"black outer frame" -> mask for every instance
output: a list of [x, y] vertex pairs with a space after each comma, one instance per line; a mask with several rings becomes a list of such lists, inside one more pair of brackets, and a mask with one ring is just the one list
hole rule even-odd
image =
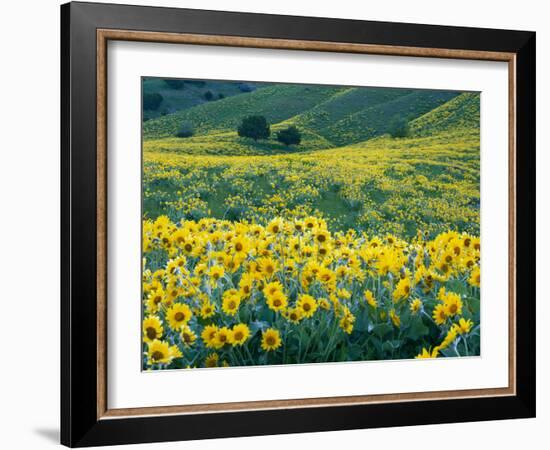
[[[536, 34], [531, 32], [334, 19], [72, 2], [61, 6], [61, 375], [61, 443], [71, 447], [275, 434], [534, 417], [536, 408], [535, 385], [535, 45]], [[517, 396], [457, 399], [240, 412], [103, 419], [97, 420], [97, 318], [96, 185], [96, 32], [98, 28], [322, 41], [516, 53], [516, 190], [517, 294], [516, 317], [516, 372]]]

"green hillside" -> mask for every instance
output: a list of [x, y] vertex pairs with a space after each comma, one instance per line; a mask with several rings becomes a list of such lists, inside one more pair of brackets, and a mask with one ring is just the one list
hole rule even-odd
[[[449, 131], [479, 129], [479, 94], [429, 90], [386, 88], [373, 88], [276, 84], [267, 85], [257, 84], [252, 92], [241, 92], [238, 87], [239, 82], [208, 82], [204, 85], [186, 84], [180, 92], [190, 94], [185, 101], [180, 98], [179, 111], [146, 121], [143, 125], [144, 151], [171, 152], [182, 154], [227, 155], [262, 155], [319, 150], [361, 143], [388, 133], [392, 123], [398, 118], [409, 122], [410, 136], [428, 136]], [[271, 136], [267, 139], [256, 141], [238, 136], [236, 130], [243, 117], [254, 114], [265, 116], [271, 126]], [[275, 139], [277, 131], [290, 125], [296, 125], [302, 134], [302, 141], [299, 146], [286, 147]], [[192, 105], [201, 90], [214, 86], [228, 90], [232, 89], [240, 92], [215, 101]], [[194, 135], [188, 138], [179, 138], [174, 135], [185, 121], [193, 123]], [[144, 80], [144, 89], [160, 89], [161, 84], [168, 88], [163, 79]]]
[[[275, 139], [275, 132], [269, 139], [256, 141], [239, 137], [235, 131], [225, 131], [227, 132], [212, 133], [204, 135], [198, 135], [185, 139], [170, 137], [144, 140], [143, 147], [145, 152], [170, 152], [179, 154], [200, 155], [270, 155], [297, 152], [295, 147], [286, 147]], [[300, 145], [300, 149], [314, 150], [327, 149], [333, 147], [331, 143], [321, 136], [306, 129], [302, 131], [302, 141]], [[272, 131], [276, 131], [281, 125], [272, 126]]]
[[142, 83], [143, 89], [143, 94], [160, 94], [163, 99], [158, 109], [144, 111], [144, 119], [147, 120], [176, 112], [209, 102], [205, 97], [206, 93], [211, 91], [213, 97], [211, 101], [218, 101], [220, 97], [225, 98], [246, 93], [244, 89], [250, 89], [254, 90], [260, 87], [265, 87], [270, 84], [264, 83], [259, 83], [206, 80], [180, 80], [181, 87], [172, 87], [169, 85], [170, 79], [155, 78], [144, 78]]
[[398, 96], [394, 99], [371, 106], [345, 117], [320, 131], [323, 136], [330, 137], [331, 142], [337, 145], [344, 145], [363, 141], [387, 133], [391, 123], [396, 118], [405, 118], [409, 121], [413, 120], [457, 96], [460, 92], [448, 91], [441, 91], [419, 90], [408, 91], [404, 90], [407, 94]]
[[251, 114], [264, 115], [270, 123], [275, 124], [302, 113], [325, 101], [333, 95], [347, 89], [340, 87], [324, 86], [290, 85], [281, 84], [260, 88], [253, 92], [242, 95], [238, 95], [213, 102], [211, 102], [145, 122], [143, 126], [144, 139], [155, 139], [174, 136], [183, 121], [188, 120], [192, 122], [198, 135], [202, 135], [216, 131], [235, 130], [243, 117]]
[[317, 132], [330, 139], [334, 138], [326, 130], [335, 123], [351, 115], [365, 110], [391, 101], [414, 92], [409, 89], [401, 89], [359, 88], [349, 88], [342, 91], [337, 92], [325, 101], [317, 105], [305, 112], [292, 118], [287, 121], [294, 124], [300, 128], [306, 128]]
[[421, 116], [410, 123], [411, 133], [416, 136], [427, 136], [450, 130], [469, 129], [475, 129], [479, 130], [480, 124], [480, 93], [463, 93], [446, 103]]

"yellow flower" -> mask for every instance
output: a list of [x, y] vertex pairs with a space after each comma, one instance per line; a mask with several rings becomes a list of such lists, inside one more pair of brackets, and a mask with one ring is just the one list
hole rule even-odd
[[196, 339], [196, 336], [194, 332], [187, 326], [185, 326], [182, 330], [180, 334], [182, 342], [187, 346], [192, 346]]
[[281, 346], [282, 342], [280, 335], [278, 330], [271, 328], [269, 328], [262, 333], [262, 337], [261, 348], [265, 351], [272, 351], [277, 349]]
[[172, 307], [168, 309], [166, 313], [166, 317], [168, 321], [171, 328], [175, 330], [180, 330], [187, 325], [192, 316], [192, 313], [188, 305], [181, 303], [175, 303]]
[[411, 313], [416, 314], [422, 307], [422, 303], [420, 299], [414, 299], [410, 304], [409, 308], [410, 308]]
[[222, 302], [222, 309], [224, 313], [228, 315], [233, 316], [237, 313], [240, 305], [241, 300], [238, 294], [228, 295], [228, 296], [224, 295]]
[[273, 259], [269, 257], [263, 257], [258, 262], [258, 266], [262, 275], [268, 279], [272, 277], [278, 270], [278, 263]]
[[364, 291], [364, 296], [368, 304], [374, 308], [378, 307], [377, 306], [377, 302], [373, 295], [371, 291], [367, 289], [367, 290]]
[[220, 348], [224, 346], [226, 344], [231, 344], [232, 336], [231, 330], [227, 327], [223, 327], [218, 329], [214, 339], [214, 344], [215, 348]]
[[462, 310], [463, 304], [459, 295], [451, 292], [446, 294], [444, 302], [444, 306], [447, 316], [452, 317], [458, 314], [458, 315], [462, 314]]
[[447, 319], [447, 314], [444, 305], [440, 304], [439, 304], [435, 306], [435, 307], [432, 315], [433, 319], [437, 325], [441, 325], [445, 323]]
[[444, 349], [446, 348], [456, 340], [457, 336], [457, 330], [453, 327], [451, 327], [447, 333], [447, 334], [442, 342], [438, 347], [440, 349]]
[[216, 344], [216, 335], [218, 331], [218, 327], [214, 325], [206, 325], [201, 333], [201, 337], [204, 343], [207, 348], [215, 348]]
[[311, 295], [303, 294], [298, 297], [297, 307], [301, 309], [303, 316], [307, 318], [312, 317], [317, 309], [318, 305], [315, 299]]
[[411, 283], [410, 278], [406, 277], [399, 280], [393, 293], [393, 298], [394, 302], [398, 302], [400, 300], [408, 297], [410, 293], [411, 287]]
[[355, 319], [356, 319], [347, 306], [344, 306], [343, 309], [342, 313], [342, 317], [339, 322], [339, 323], [340, 328], [346, 333], [350, 335], [353, 330]]
[[254, 281], [254, 277], [252, 274], [248, 273], [244, 273], [241, 278], [239, 282], [239, 286], [241, 294], [243, 297], [247, 297], [251, 294], [253, 287]]
[[303, 312], [301, 308], [295, 307], [297, 308], [291, 308], [286, 311], [285, 317], [291, 322], [295, 324], [297, 324], [302, 320], [303, 316]]
[[395, 327], [400, 327], [401, 323], [400, 317], [397, 315], [394, 309], [391, 309], [389, 315], [390, 313], [390, 318]]
[[471, 320], [465, 320], [464, 318], [460, 318], [458, 324], [453, 324], [453, 328], [460, 334], [466, 334], [470, 332], [474, 324]]
[[478, 287], [480, 287], [480, 268], [479, 266], [475, 266], [473, 270], [472, 269], [471, 274], [468, 281], [469, 281], [470, 285]]
[[161, 338], [163, 334], [163, 328], [161, 320], [156, 316], [150, 316], [145, 318], [142, 325], [143, 335], [143, 340], [148, 343]]
[[219, 357], [217, 353], [212, 353], [208, 355], [205, 360], [205, 367], [210, 368], [217, 367], [218, 365]]
[[431, 352], [425, 348], [423, 348], [421, 353], [414, 357], [416, 358], [414, 359], [436, 358], [438, 356], [439, 352], [439, 347], [434, 347], [432, 351]]
[[263, 293], [268, 297], [283, 292], [283, 285], [278, 281], [275, 281], [268, 283], [264, 286]]
[[283, 231], [283, 223], [281, 219], [279, 218], [275, 218], [277, 219], [274, 219], [268, 224], [267, 229], [268, 232], [273, 234], [277, 234]]
[[336, 281], [336, 275], [333, 271], [326, 267], [321, 267], [323, 268], [320, 268], [316, 275], [317, 279], [322, 283], [326, 285], [330, 285]]
[[321, 298], [318, 302], [320, 308], [324, 310], [330, 310], [331, 305], [329, 301], [325, 298]]
[[323, 244], [329, 240], [330, 238], [330, 233], [326, 230], [320, 229], [315, 232], [315, 239], [319, 244]]
[[216, 282], [221, 278], [223, 277], [225, 272], [223, 267], [221, 266], [213, 265], [209, 270], [209, 274], [212, 281]]
[[181, 353], [177, 347], [178, 346], [170, 346], [167, 342], [159, 340], [154, 340], [148, 344], [148, 348], [147, 355], [149, 365], [158, 364], [170, 364], [174, 358], [181, 357]]
[[201, 306], [200, 315], [203, 319], [206, 319], [212, 317], [215, 313], [216, 309], [216, 305], [207, 301]]
[[234, 346], [240, 345], [239, 346], [243, 345], [250, 336], [250, 330], [248, 326], [243, 323], [235, 325], [232, 329], [232, 335], [231, 344]]
[[310, 217], [305, 218], [303, 222], [305, 226], [306, 229], [310, 230], [314, 228], [317, 224], [317, 219], [314, 217], [310, 216]]
[[288, 303], [286, 295], [280, 291], [276, 291], [276, 293], [267, 297], [267, 304], [270, 309], [274, 311], [282, 311], [286, 308]]
[[160, 288], [150, 293], [147, 299], [147, 309], [148, 313], [153, 314], [157, 313], [161, 304], [165, 296], [164, 291], [160, 286]]
[[349, 300], [351, 297], [351, 293], [347, 290], [343, 288], [337, 290], [336, 294], [340, 299]]
[[249, 240], [242, 236], [240, 236], [235, 238], [232, 242], [232, 248], [236, 255], [246, 257], [247, 254], [250, 248], [250, 245]]

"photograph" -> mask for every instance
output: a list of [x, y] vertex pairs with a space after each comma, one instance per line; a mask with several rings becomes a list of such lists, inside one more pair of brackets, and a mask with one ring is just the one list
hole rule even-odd
[[142, 76], [141, 80], [142, 130], [142, 290], [141, 307], [142, 321], [141, 366], [143, 371], [179, 369], [400, 360], [417, 360], [480, 356], [480, 245], [480, 92], [391, 87], [303, 84], [242, 80], [183, 79]]

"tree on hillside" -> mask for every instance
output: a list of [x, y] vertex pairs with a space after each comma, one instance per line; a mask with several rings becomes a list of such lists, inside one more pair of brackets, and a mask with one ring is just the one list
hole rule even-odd
[[174, 79], [165, 79], [164, 81], [167, 85], [169, 87], [172, 89], [183, 89], [184, 87], [184, 80]]
[[300, 144], [301, 140], [301, 134], [296, 126], [291, 125], [288, 128], [278, 131], [277, 136], [277, 140], [287, 146], [295, 144], [296, 145]]
[[187, 120], [185, 120], [181, 125], [179, 129], [176, 134], [177, 137], [185, 138], [190, 137], [194, 135], [194, 127], [192, 122]]
[[388, 133], [394, 138], [401, 138], [409, 136], [410, 133], [410, 129], [409, 125], [408, 120], [404, 118], [396, 117], [390, 123], [388, 127]]
[[214, 96], [213, 92], [209, 90], [204, 93], [204, 98], [208, 101], [209, 101], [213, 100]]
[[240, 137], [246, 137], [254, 139], [256, 141], [259, 139], [267, 139], [270, 135], [270, 127], [265, 117], [257, 115], [251, 115], [253, 116], [248, 116], [242, 119], [242, 121], [237, 130]]
[[146, 110], [157, 110], [160, 106], [161, 102], [162, 104], [163, 99], [162, 95], [161, 95], [157, 93], [144, 93], [143, 96], [143, 108]]
[[240, 91], [245, 93], [252, 92], [255, 90], [255, 87], [249, 84], [245, 83], [241, 83], [238, 87]]

